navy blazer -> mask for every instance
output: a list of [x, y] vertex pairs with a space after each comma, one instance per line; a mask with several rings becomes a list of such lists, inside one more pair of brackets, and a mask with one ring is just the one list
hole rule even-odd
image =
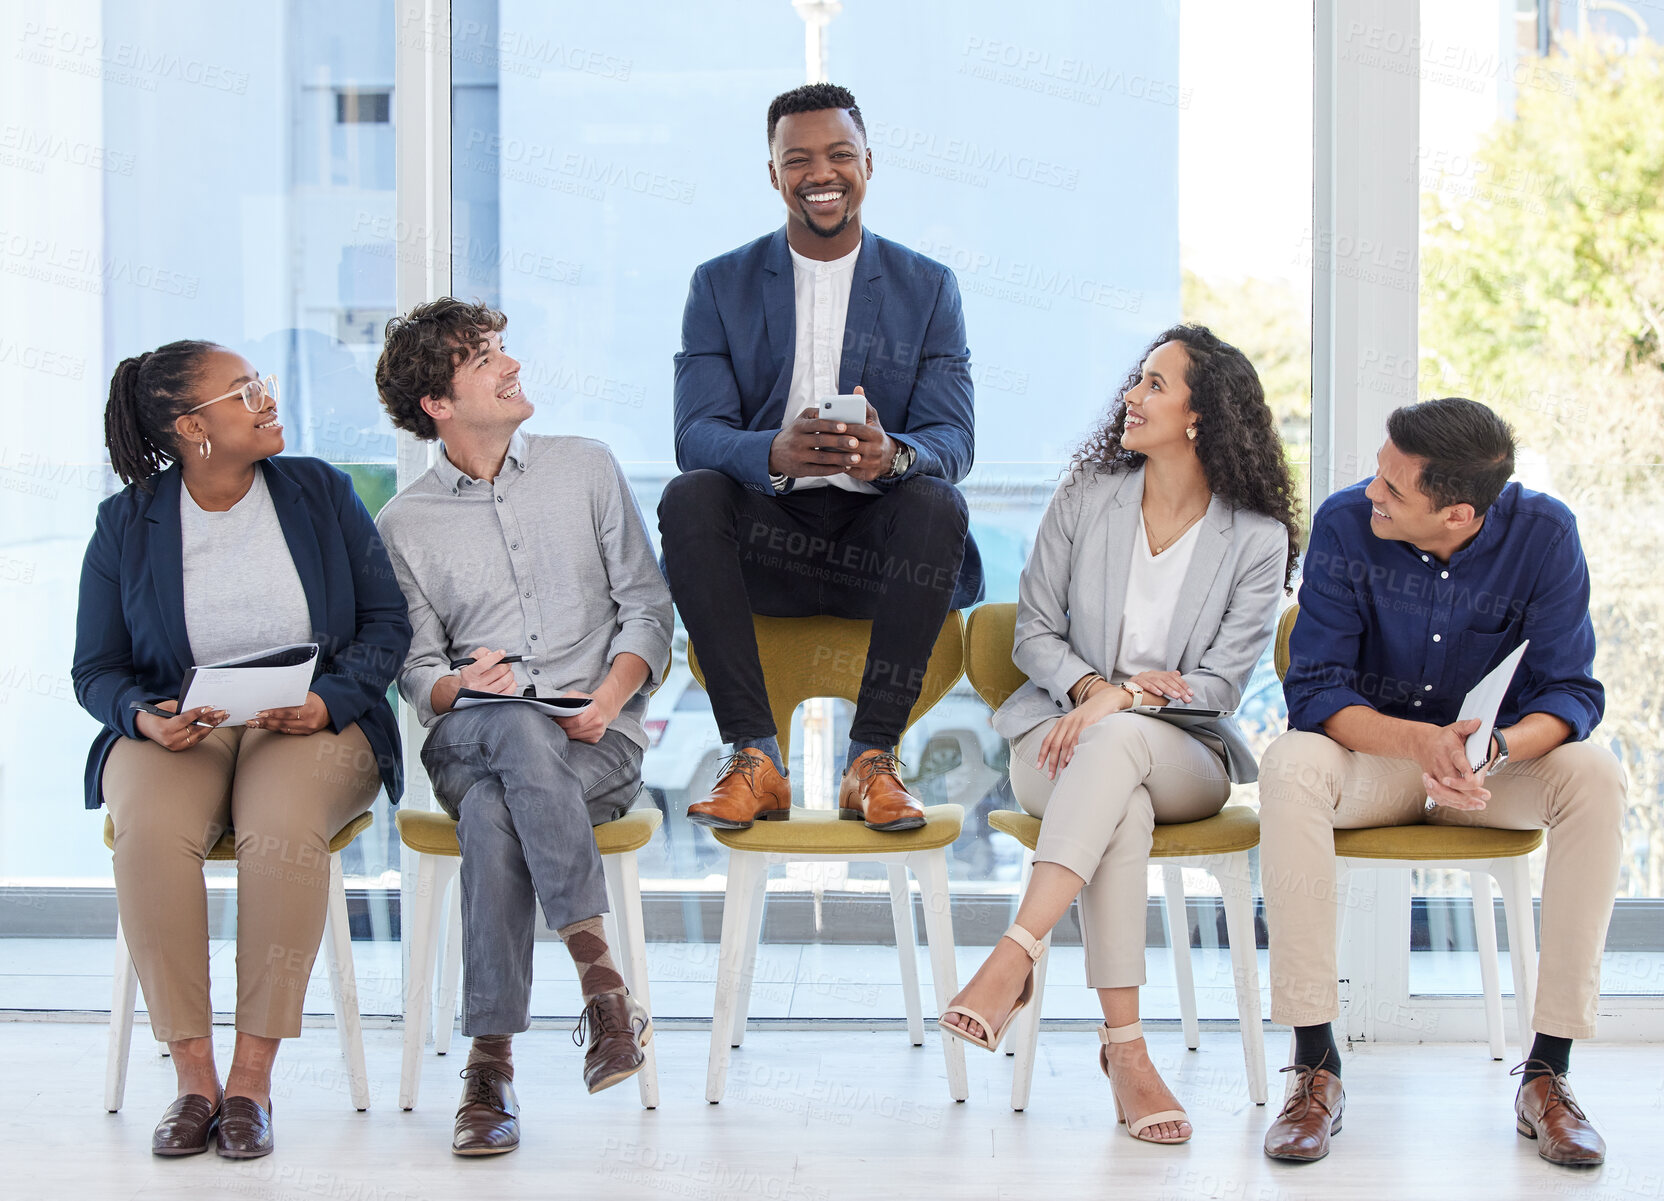
[[[682, 350], [675, 356], [674, 393], [675, 453], [681, 470], [716, 469], [758, 492], [774, 495], [767, 464], [771, 445], [783, 425], [795, 360], [796, 319], [793, 268], [784, 227], [697, 267], [693, 275], [683, 318]], [[886, 432], [915, 451], [915, 462], [901, 478], [874, 481], [881, 491], [917, 474], [957, 483], [970, 471], [974, 456], [973, 391], [962, 306], [955, 277], [949, 267], [865, 230], [854, 270], [839, 370], [838, 392], [849, 395], [860, 385]], [[952, 607], [963, 608], [982, 598], [982, 564], [973, 540], [968, 537]]]
[[[374, 751], [389, 799], [395, 804], [402, 794], [402, 763], [397, 723], [385, 693], [405, 658], [412, 637], [406, 604], [377, 531], [346, 473], [315, 458], [281, 456], [259, 464], [307, 600], [320, 655], [311, 689], [325, 702], [334, 733], [356, 721]], [[120, 737], [139, 738], [131, 701], [177, 699], [184, 674], [193, 661], [184, 615], [179, 466], [175, 465], [153, 477], [152, 493], [132, 485], [101, 503], [82, 569], [72, 678], [78, 703], [105, 726], [92, 743], [85, 774], [86, 807], [96, 809], [102, 804], [101, 776], [110, 751]]]

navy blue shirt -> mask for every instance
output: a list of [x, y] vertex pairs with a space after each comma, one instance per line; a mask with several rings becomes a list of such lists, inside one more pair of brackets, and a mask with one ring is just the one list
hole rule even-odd
[[1498, 725], [1506, 729], [1531, 712], [1551, 713], [1571, 726], [1571, 741], [1585, 739], [1604, 714], [1604, 690], [1592, 675], [1595, 641], [1589, 610], [1590, 583], [1574, 517], [1564, 503], [1511, 482], [1488, 511], [1478, 536], [1446, 563], [1406, 542], [1383, 540], [1371, 532], [1367, 480], [1332, 495], [1317, 512], [1303, 566], [1299, 614], [1290, 641], [1290, 664], [1284, 686], [1291, 729], [1322, 733], [1322, 723], [1343, 708], [1362, 704], [1392, 717], [1447, 725], [1456, 721], [1466, 693], [1526, 639], [1531, 641], [1499, 712]]

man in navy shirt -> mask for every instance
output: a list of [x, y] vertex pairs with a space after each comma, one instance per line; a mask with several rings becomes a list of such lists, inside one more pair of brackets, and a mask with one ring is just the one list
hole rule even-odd
[[[1295, 1027], [1295, 1085], [1264, 1143], [1268, 1156], [1292, 1161], [1322, 1158], [1345, 1103], [1331, 1023], [1338, 1017], [1333, 830], [1420, 823], [1549, 830], [1542, 897], [1542, 956], [1532, 1027], [1536, 1035], [1516, 1102], [1517, 1126], [1551, 1162], [1582, 1165], [1603, 1163], [1604, 1145], [1565, 1084], [1572, 1039], [1594, 1036], [1602, 950], [1618, 882], [1626, 781], [1616, 757], [1587, 738], [1602, 716], [1605, 693], [1592, 674], [1595, 643], [1589, 612], [1589, 577], [1573, 516], [1563, 503], [1510, 482], [1514, 464], [1513, 431], [1487, 408], [1467, 399], [1447, 398], [1401, 408], [1391, 414], [1375, 477], [1329, 497], [1314, 519], [1285, 683], [1290, 730], [1267, 750], [1260, 771], [1262, 873], [1270, 942], [1273, 1020]], [[1487, 760], [1475, 770], [1463, 745], [1480, 723], [1456, 720], [1467, 692], [1526, 640], [1530, 641], [1499, 711]]]

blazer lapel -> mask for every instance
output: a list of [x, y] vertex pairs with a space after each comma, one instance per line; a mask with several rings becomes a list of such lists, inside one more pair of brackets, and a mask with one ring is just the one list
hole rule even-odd
[[1120, 630], [1126, 606], [1129, 556], [1135, 548], [1135, 539], [1140, 536], [1140, 520], [1143, 483], [1143, 468], [1120, 475], [1120, 485], [1115, 495], [1109, 499], [1106, 514], [1106, 554], [1103, 599], [1104, 609], [1105, 663], [1112, 674], [1118, 655]]
[[175, 465], [158, 474], [145, 516], [150, 525], [147, 556], [152, 585], [161, 620], [169, 643], [182, 670], [194, 662], [184, 615], [182, 549], [180, 514], [182, 479], [180, 468]]
[[302, 490], [276, 463], [266, 459], [260, 464], [290, 555], [306, 596], [310, 621], [315, 637], [322, 637], [328, 630], [323, 558], [309, 515]]
[[765, 260], [762, 292], [763, 312], [769, 347], [774, 384], [753, 428], [763, 429], [783, 425], [785, 404], [790, 390], [795, 354], [796, 327], [794, 274], [785, 232], [783, 227], [773, 235]]
[[1215, 494], [1197, 532], [1197, 542], [1188, 565], [1170, 627], [1167, 660], [1177, 668], [1206, 603], [1212, 592], [1232, 537], [1232, 512], [1228, 503]]
[[882, 275], [879, 252], [881, 239], [868, 232], [863, 237], [862, 245], [855, 264], [846, 319], [838, 380], [839, 394], [851, 394], [854, 388], [862, 383], [864, 370], [883, 300]]

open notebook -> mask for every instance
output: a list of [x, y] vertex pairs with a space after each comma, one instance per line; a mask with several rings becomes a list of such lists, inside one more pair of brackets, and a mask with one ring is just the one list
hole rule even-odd
[[305, 702], [320, 649], [315, 642], [274, 647], [220, 663], [190, 667], [181, 683], [179, 711], [206, 705], [226, 711], [229, 715], [222, 727], [241, 726], [261, 710], [299, 706]]

